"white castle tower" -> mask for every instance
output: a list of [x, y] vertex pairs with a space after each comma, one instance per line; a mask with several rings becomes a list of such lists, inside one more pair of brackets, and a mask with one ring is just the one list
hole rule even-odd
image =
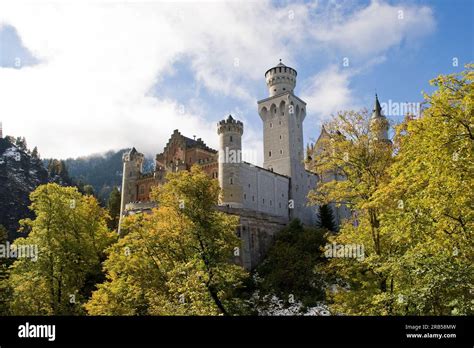
[[306, 103], [294, 94], [297, 74], [296, 70], [283, 64], [280, 59], [280, 64], [266, 71], [265, 76], [269, 94], [268, 98], [258, 101], [258, 112], [263, 122], [264, 144], [264, 168], [291, 178], [290, 189], [290, 198], [297, 204], [290, 211], [290, 218], [297, 217], [308, 222], [310, 213], [305, 204], [307, 200], [309, 174], [305, 171], [304, 162], [303, 129], [303, 124], [306, 114]]
[[125, 205], [130, 202], [133, 202], [137, 200], [138, 192], [137, 193], [136, 181], [142, 172], [142, 168], [144, 159], [144, 155], [140, 153], [133, 147], [128, 153], [123, 154], [123, 169], [121, 193], [121, 205], [120, 216], [122, 216], [125, 209]]
[[241, 178], [240, 179], [241, 171], [240, 167], [242, 159], [242, 144], [241, 140], [243, 132], [243, 123], [234, 119], [230, 114], [227, 119], [220, 121], [217, 125], [217, 132], [219, 136], [219, 155], [218, 178], [222, 192], [221, 203], [236, 208], [241, 208], [243, 196]]

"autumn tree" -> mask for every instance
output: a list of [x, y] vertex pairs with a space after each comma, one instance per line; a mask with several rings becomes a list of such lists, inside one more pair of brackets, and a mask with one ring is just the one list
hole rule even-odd
[[426, 109], [420, 117], [407, 117], [397, 128], [395, 140], [397, 155], [390, 170], [391, 178], [389, 185], [380, 189], [374, 206], [385, 206], [387, 210], [382, 217], [382, 231], [391, 237], [394, 250], [398, 256], [390, 262], [389, 273], [393, 281], [390, 297], [394, 312], [403, 315], [418, 314], [437, 315], [472, 314], [472, 287], [474, 276], [473, 211], [472, 207], [473, 195], [474, 101], [474, 72], [471, 64], [463, 73], [440, 76], [430, 82], [438, 89], [431, 95], [425, 94]]
[[28, 237], [16, 239], [14, 245], [18, 248], [23, 246], [35, 250], [29, 254], [36, 257], [18, 258], [12, 265], [9, 283], [13, 291], [10, 308], [14, 315], [46, 315], [83, 314], [82, 304], [87, 300], [91, 293], [93, 284], [101, 279], [101, 262], [104, 258], [103, 250], [113, 242], [114, 236], [107, 228], [106, 221], [108, 217], [106, 212], [92, 196], [83, 196], [74, 187], [62, 187], [56, 184], [40, 185], [30, 196], [31, 202], [30, 208], [35, 214], [36, 218], [21, 220], [22, 229], [29, 232]]
[[166, 183], [153, 191], [151, 198], [160, 204], [149, 214], [143, 214], [126, 217], [122, 221], [123, 238], [109, 249], [109, 256], [105, 263], [108, 281], [98, 286], [86, 308], [90, 314], [109, 315], [228, 315], [241, 312], [242, 302], [235, 296], [248, 274], [239, 266], [232, 263], [233, 252], [240, 247], [240, 241], [235, 233], [239, 219], [216, 210], [220, 189], [217, 181], [208, 177], [198, 166], [193, 166], [191, 170], [168, 174]]

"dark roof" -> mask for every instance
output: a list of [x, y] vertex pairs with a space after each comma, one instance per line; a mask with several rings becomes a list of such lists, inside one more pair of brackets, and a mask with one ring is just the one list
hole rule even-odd
[[381, 117], [382, 117], [381, 108], [381, 106], [379, 102], [377, 94], [375, 94], [375, 103], [373, 111], [372, 118]]

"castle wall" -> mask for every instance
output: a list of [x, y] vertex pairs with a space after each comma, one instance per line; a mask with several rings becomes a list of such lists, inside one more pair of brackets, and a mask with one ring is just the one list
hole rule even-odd
[[240, 167], [240, 174], [243, 196], [243, 208], [282, 217], [288, 220], [288, 208], [289, 178], [269, 171], [259, 167], [243, 162]]
[[220, 205], [217, 209], [228, 214], [239, 216], [240, 222], [236, 232], [241, 241], [238, 256], [234, 256], [234, 262], [242, 266], [248, 270], [254, 269], [264, 258], [270, 248], [273, 244], [277, 234], [288, 224], [288, 219], [269, 215], [261, 212], [257, 212], [240, 208], [233, 208]]

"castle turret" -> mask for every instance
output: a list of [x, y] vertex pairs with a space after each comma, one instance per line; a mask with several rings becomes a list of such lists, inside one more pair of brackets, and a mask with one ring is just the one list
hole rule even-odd
[[142, 168], [144, 159], [144, 155], [140, 153], [133, 147], [129, 152], [123, 154], [123, 173], [122, 177], [121, 198], [121, 210], [120, 214], [122, 215], [124, 211], [126, 204], [132, 202], [137, 201], [138, 193], [136, 182], [142, 172]]
[[296, 83], [296, 78], [297, 74], [296, 70], [283, 64], [280, 58], [280, 63], [276, 66], [267, 70], [265, 74], [266, 82], [269, 92], [270, 96], [272, 96], [287, 92], [293, 93]]
[[240, 175], [240, 167], [242, 159], [242, 144], [241, 139], [243, 132], [243, 123], [234, 119], [230, 114], [227, 119], [220, 121], [217, 125], [217, 132], [219, 136], [219, 147], [218, 178], [221, 189], [222, 189], [221, 204], [228, 205], [232, 207], [241, 208], [243, 196]]
[[390, 142], [388, 135], [389, 123], [386, 117], [382, 113], [382, 109], [378, 99], [377, 93], [375, 96], [376, 97], [373, 111], [370, 122], [370, 135], [372, 140], [379, 141]]

